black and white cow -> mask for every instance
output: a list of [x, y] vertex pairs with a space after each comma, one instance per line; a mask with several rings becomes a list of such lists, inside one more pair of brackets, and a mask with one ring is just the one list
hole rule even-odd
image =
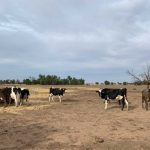
[[61, 102], [62, 102], [61, 97], [65, 94], [65, 90], [67, 89], [63, 88], [52, 88], [52, 86], [49, 90], [49, 102], [50, 102], [52, 98], [52, 101], [54, 101], [53, 96], [58, 96], [60, 101]]
[[105, 88], [103, 89], [98, 90], [100, 91], [95, 91], [98, 93], [102, 100], [103, 99], [104, 99], [105, 105], [105, 109], [107, 109], [107, 105], [110, 100], [118, 100], [119, 102], [120, 105], [121, 103], [121, 110], [125, 109], [124, 108], [125, 103], [127, 106], [127, 111], [128, 109], [127, 93], [127, 89], [126, 88], [118, 89], [113, 89]]
[[24, 100], [26, 100], [27, 103], [30, 93], [29, 90], [25, 88], [18, 88], [18, 90], [20, 94], [20, 105], [22, 105]]
[[[13, 87], [11, 87], [11, 89], [10, 98], [14, 100], [15, 102], [15, 106], [17, 107], [20, 100], [20, 93], [18, 89], [19, 88]], [[11, 104], [11, 101], [10, 102]]]

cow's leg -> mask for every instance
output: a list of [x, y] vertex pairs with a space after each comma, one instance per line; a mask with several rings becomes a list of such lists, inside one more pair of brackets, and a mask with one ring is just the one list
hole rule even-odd
[[49, 93], [49, 103], [51, 101], [51, 97]]
[[144, 100], [142, 100], [142, 108], [144, 108]]
[[126, 98], [125, 97], [125, 101], [127, 108], [127, 112], [128, 110], [128, 106], [129, 108], [128, 103], [128, 102]]
[[[21, 101], [21, 97], [20, 93], [17, 92], [16, 96], [17, 102], [18, 103], [20, 103]], [[23, 104], [23, 99], [22, 101]]]
[[20, 107], [23, 103], [23, 97], [21, 95], [20, 99], [19, 103], [20, 101]]
[[148, 111], [148, 100], [146, 98], [145, 102], [145, 106], [147, 111]]
[[59, 98], [60, 104], [62, 102], [61, 97], [60, 95], [58, 96]]
[[28, 95], [26, 98], [26, 103], [29, 104]]
[[16, 97], [15, 100], [15, 106], [18, 107], [18, 102]]
[[15, 102], [15, 106], [18, 107], [18, 100], [16, 95], [14, 96]]
[[25, 97], [27, 103], [28, 101], [28, 95], [26, 93]]
[[7, 105], [7, 99], [4, 99], [4, 107], [8, 106]]
[[8, 106], [7, 105], [7, 103], [5, 99], [4, 101], [4, 107]]
[[123, 111], [125, 103], [125, 101], [123, 97], [121, 101], [122, 105], [121, 110]]
[[20, 98], [20, 107], [23, 103], [23, 98]]
[[108, 101], [109, 99], [107, 95], [105, 97], [105, 111], [107, 109]]
[[54, 102], [54, 99], [52, 95], [51, 97], [53, 102]]
[[118, 100], [119, 105], [121, 105], [121, 100]]
[[107, 108], [108, 101], [106, 100], [105, 100], [105, 111]]
[[15, 105], [17, 108], [18, 104], [17, 98], [15, 94], [15, 93], [11, 93], [11, 98], [15, 100]]
[[[22, 104], [24, 104], [24, 99], [25, 101], [24, 97], [22, 100]], [[26, 102], [27, 102], [27, 101], [26, 100]]]
[[8, 104], [10, 105], [12, 100], [11, 99], [10, 95], [8, 99], [9, 100]]
[[145, 99], [146, 98], [142, 97], [142, 108], [144, 108], [144, 105]]

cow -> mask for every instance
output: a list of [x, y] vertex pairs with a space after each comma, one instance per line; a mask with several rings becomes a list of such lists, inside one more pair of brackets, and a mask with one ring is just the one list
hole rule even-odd
[[9, 102], [10, 105], [11, 100], [10, 96], [11, 92], [11, 88], [5, 87], [7, 88], [0, 89], [0, 100], [3, 102], [4, 102], [5, 107]]
[[17, 108], [20, 97], [20, 95], [17, 88], [15, 87], [10, 87], [12, 88], [5, 87], [7, 88], [0, 89], [0, 99], [4, 101], [5, 107], [7, 103], [8, 104], [10, 105], [12, 102], [13, 99], [15, 101], [15, 105]]
[[22, 105], [25, 98], [26, 102], [29, 100], [28, 99], [28, 98], [30, 94], [29, 90], [24, 88], [18, 88], [18, 90], [20, 94], [20, 105]]
[[19, 100], [20, 102], [20, 93], [19, 89], [15, 87], [11, 87], [11, 89], [10, 98], [14, 100], [15, 101], [15, 105], [17, 108], [18, 104]]
[[128, 106], [127, 93], [127, 89], [125, 88], [117, 89], [113, 89], [105, 88], [103, 89], [98, 90], [100, 91], [96, 91], [99, 95], [101, 98], [102, 99], [104, 99], [105, 105], [105, 109], [107, 109], [107, 105], [109, 101], [110, 103], [110, 100], [116, 100], [114, 99], [118, 100], [120, 105], [122, 105], [121, 110], [125, 109], [124, 108], [125, 103], [127, 105], [127, 109], [128, 111]]
[[58, 96], [59, 98], [60, 104], [62, 101], [61, 97], [65, 94], [65, 90], [67, 89], [63, 88], [52, 88], [52, 86], [49, 90], [49, 102], [51, 102], [51, 97], [53, 102], [54, 101], [53, 96]]
[[142, 92], [142, 108], [144, 108], [144, 104], [145, 102], [145, 107], [148, 112], [148, 104], [150, 101], [150, 89], [144, 89]]

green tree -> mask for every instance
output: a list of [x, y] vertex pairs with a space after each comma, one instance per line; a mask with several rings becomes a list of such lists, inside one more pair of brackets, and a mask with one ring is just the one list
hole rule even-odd
[[104, 83], [106, 84], [104, 85], [110, 85], [110, 82], [106, 80]]

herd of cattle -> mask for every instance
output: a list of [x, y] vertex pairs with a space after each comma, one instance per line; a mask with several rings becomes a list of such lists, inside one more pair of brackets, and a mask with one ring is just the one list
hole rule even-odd
[[5, 106], [8, 105], [13, 104], [11, 103], [15, 103], [15, 107], [16, 106], [20, 105], [18, 104], [22, 105], [24, 100], [28, 101], [28, 98], [30, 94], [28, 89], [22, 88], [10, 87], [12, 88], [7, 87], [5, 88], [0, 89], [0, 98], [1, 102], [3, 102]]
[[[15, 106], [22, 105], [24, 100], [28, 101], [28, 98], [30, 94], [29, 89], [23, 88], [19, 88], [13, 87], [9, 88], [8, 87], [0, 89], [0, 100], [5, 106], [10, 104], [15, 103]], [[127, 110], [128, 110], [129, 104], [127, 98], [127, 89], [125, 88], [117, 89], [103, 88], [105, 89], [101, 89], [97, 91], [96, 91], [99, 95], [104, 101], [105, 105], [105, 109], [107, 109], [108, 102], [109, 104], [111, 100], [118, 100], [119, 105], [121, 106], [121, 110], [123, 110], [125, 105], [127, 106]], [[52, 86], [49, 90], [49, 102], [51, 102], [51, 98], [53, 102], [54, 101], [53, 96], [57, 96], [59, 97], [59, 101], [62, 102], [62, 99], [60, 99], [64, 96], [66, 89], [64, 88], [52, 88]], [[148, 106], [150, 101], [150, 89], [146, 89], [142, 91], [142, 105], [143, 109], [145, 107], [147, 111], [148, 110]]]

